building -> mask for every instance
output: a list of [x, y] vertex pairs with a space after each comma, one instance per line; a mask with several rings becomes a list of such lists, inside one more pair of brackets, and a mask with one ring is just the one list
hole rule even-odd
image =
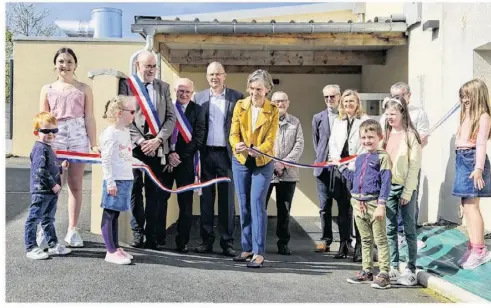
[[[310, 135], [312, 115], [325, 107], [321, 91], [326, 84], [337, 83], [344, 89], [353, 88], [362, 93], [387, 93], [392, 84], [399, 81], [409, 82], [412, 89], [412, 103], [421, 105], [426, 111], [432, 125], [458, 101], [457, 91], [462, 83], [475, 77], [483, 78], [491, 86], [491, 4], [468, 3], [464, 4], [400, 3], [321, 3], [289, 7], [178, 16], [136, 16], [131, 30], [145, 37], [147, 46], [159, 55], [162, 79], [172, 85], [178, 77], [187, 77], [193, 80], [197, 91], [208, 87], [205, 77], [206, 64], [217, 59], [226, 66], [228, 87], [244, 91], [247, 75], [258, 67], [267, 69], [278, 82], [274, 89], [287, 92], [291, 101], [290, 111], [302, 121], [306, 143], [301, 162], [310, 163], [314, 158]], [[31, 118], [37, 110], [39, 89], [54, 78], [51, 64], [53, 54], [60, 46], [70, 46], [76, 51], [80, 61], [77, 75], [93, 87], [96, 105], [96, 115], [102, 114], [102, 105], [110, 96], [115, 95], [118, 71], [128, 75], [131, 57], [145, 45], [145, 41], [114, 38], [73, 38], [65, 39], [28, 38], [15, 40], [13, 153], [22, 156], [28, 155], [32, 142], [25, 139], [31, 134], [21, 120]], [[433, 134], [423, 156], [423, 174], [420, 193], [421, 205], [420, 220], [434, 222], [441, 218], [458, 222], [458, 199], [451, 196], [454, 162], [452, 143], [459, 117], [455, 115]], [[297, 185], [292, 216], [318, 216], [316, 182], [310, 170], [301, 170], [301, 182]], [[100, 171], [96, 166], [93, 170], [92, 199], [93, 232], [99, 232]], [[177, 220], [177, 206], [170, 206], [168, 224]], [[483, 213], [487, 230], [491, 229], [491, 212]], [[367, 109], [379, 110], [378, 102], [365, 101]], [[199, 215], [199, 200], [195, 198], [194, 214]], [[103, 120], [97, 119], [98, 131], [105, 126]], [[491, 205], [491, 200], [482, 200], [482, 208]], [[275, 215], [275, 206], [268, 209], [270, 215]], [[35, 68], [37, 74], [24, 74]], [[31, 55], [36, 47], [36, 57]]]

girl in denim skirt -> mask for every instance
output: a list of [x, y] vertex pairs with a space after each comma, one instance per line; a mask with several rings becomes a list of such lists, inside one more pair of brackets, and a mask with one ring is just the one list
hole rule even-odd
[[491, 197], [491, 175], [490, 162], [486, 152], [486, 143], [491, 137], [491, 104], [487, 85], [481, 80], [475, 79], [465, 83], [459, 90], [461, 105], [460, 124], [456, 138], [456, 166], [455, 177], [452, 194], [461, 198], [461, 209], [467, 224], [469, 239], [467, 250], [462, 258], [458, 261], [458, 265], [465, 269], [473, 269], [491, 260], [491, 255], [484, 244], [484, 224], [479, 206], [481, 197]]
[[118, 246], [118, 219], [120, 212], [129, 210], [133, 183], [132, 160], [132, 145], [130, 137], [130, 132], [127, 126], [131, 124], [136, 110], [136, 104], [134, 100], [125, 96], [117, 96], [106, 103], [104, 117], [112, 124], [106, 128], [101, 135], [101, 157], [103, 173], [103, 191], [101, 207], [103, 208], [102, 223], [101, 222], [102, 234], [107, 250], [105, 261], [117, 264], [130, 264], [133, 257]]

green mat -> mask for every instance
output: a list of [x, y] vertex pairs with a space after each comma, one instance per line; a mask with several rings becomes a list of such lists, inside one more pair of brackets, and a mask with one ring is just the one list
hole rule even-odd
[[[424, 270], [466, 290], [481, 297], [491, 301], [491, 261], [473, 270], [465, 270], [458, 267], [457, 262], [465, 252], [467, 248], [467, 236], [461, 231], [455, 228], [441, 227], [423, 227], [418, 230], [418, 239], [423, 240], [427, 246], [418, 252], [418, 256], [416, 264], [418, 268], [424, 269]], [[401, 261], [405, 261], [407, 254], [407, 245], [400, 250], [400, 255]], [[489, 250], [491, 246], [489, 239], [486, 243]]]

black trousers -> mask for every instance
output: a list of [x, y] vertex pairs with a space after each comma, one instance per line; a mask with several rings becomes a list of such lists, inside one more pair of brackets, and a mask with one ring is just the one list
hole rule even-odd
[[266, 209], [272, 193], [273, 188], [276, 188], [277, 223], [276, 230], [276, 234], [278, 238], [277, 245], [287, 245], [290, 240], [290, 213], [292, 201], [294, 194], [296, 186], [296, 182], [281, 182], [277, 183], [271, 183], [268, 190], [267, 194], [266, 203]]
[[[176, 245], [179, 248], [187, 245], [189, 241], [192, 224], [193, 190], [177, 194], [177, 199], [179, 210], [179, 214], [177, 222], [177, 234], [175, 239]], [[194, 183], [194, 171], [193, 158], [185, 158], [181, 162], [172, 172], [163, 171], [162, 184], [168, 188], [172, 188], [175, 181], [177, 188]], [[157, 228], [157, 234], [159, 241], [165, 240], [166, 234], [166, 224], [168, 201], [171, 195], [170, 193], [163, 191], [162, 194], [162, 202], [158, 209], [158, 216], [159, 224]]]
[[[338, 224], [340, 237], [340, 241], [350, 241], [350, 237], [352, 225], [352, 210], [350, 201], [351, 197], [350, 191], [351, 187], [351, 183], [344, 178], [337, 168], [327, 168], [316, 178], [318, 191], [318, 196], [320, 204], [320, 214], [322, 233], [320, 240], [325, 242], [329, 245], [333, 242], [332, 223], [332, 212], [333, 198], [338, 203]], [[359, 242], [359, 233], [355, 225], [355, 231], [358, 244]]]
[[[161, 195], [162, 191], [156, 186], [150, 178], [146, 176], [145, 172], [141, 170], [133, 169], [134, 181], [131, 199], [131, 209], [132, 217], [130, 223], [134, 236], [141, 236], [145, 235], [147, 241], [157, 241], [157, 226], [163, 223], [158, 220], [158, 209], [161, 202]], [[159, 180], [162, 182], [163, 167], [161, 164], [161, 158], [157, 157], [149, 157], [143, 154], [140, 147], [136, 147], [133, 151], [133, 156], [149, 166]], [[144, 207], [143, 194], [143, 189], [145, 189], [145, 205]]]
[[233, 179], [230, 158], [226, 147], [220, 148], [208, 146], [201, 157], [202, 166], [202, 181], [207, 181], [219, 177], [228, 177], [233, 180], [229, 183], [221, 183], [203, 188], [200, 200], [200, 235], [205, 245], [213, 245], [215, 238], [213, 227], [214, 225], [214, 212], [216, 192], [218, 190], [218, 225], [220, 236], [220, 245], [223, 249], [232, 248], [233, 244], [235, 223], [235, 213], [234, 194]]

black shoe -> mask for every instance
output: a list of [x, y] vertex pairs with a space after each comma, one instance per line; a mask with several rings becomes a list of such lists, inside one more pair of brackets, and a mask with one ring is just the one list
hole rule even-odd
[[158, 250], [159, 250], [157, 244], [157, 242], [155, 241], [147, 240], [146, 242], [145, 240], [144, 247], [145, 249]]
[[361, 245], [359, 245], [358, 242], [355, 246], [355, 249], [353, 257], [353, 262], [362, 262], [362, 256]]
[[160, 240], [158, 241], [157, 242], [157, 248], [160, 250], [165, 248], [166, 244], [166, 240]]
[[138, 234], [134, 234], [134, 238], [132, 243], [130, 243], [130, 246], [136, 248], [143, 248], [144, 246], [143, 235]]
[[348, 248], [348, 242], [346, 241], [341, 241], [340, 244], [338, 252], [334, 257], [334, 259], [342, 259], [347, 257], [349, 249]]
[[291, 255], [291, 251], [288, 247], [287, 245], [278, 245], [278, 253], [282, 255]]
[[213, 252], [213, 246], [208, 244], [202, 243], [193, 250], [197, 253], [209, 253]]
[[176, 250], [179, 252], [183, 253], [187, 253], [189, 252], [188, 245], [185, 245], [181, 246], [177, 246]]
[[238, 254], [237, 253], [233, 248], [229, 247], [228, 247], [224, 249], [223, 250], [222, 254], [226, 256], [233, 257], [234, 257]]

